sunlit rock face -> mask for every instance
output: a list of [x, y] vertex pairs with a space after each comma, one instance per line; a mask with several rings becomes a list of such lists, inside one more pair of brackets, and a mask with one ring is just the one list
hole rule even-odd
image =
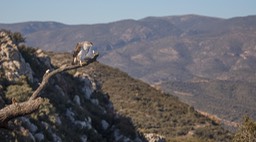
[[33, 72], [31, 69], [29, 64], [25, 62], [24, 58], [22, 56], [18, 50], [17, 45], [14, 43], [13, 42], [10, 36], [6, 33], [2, 31], [0, 33], [0, 68], [4, 73], [5, 77], [10, 81], [14, 81], [18, 79], [20, 77], [18, 76], [25, 75], [32, 83], [33, 81]]

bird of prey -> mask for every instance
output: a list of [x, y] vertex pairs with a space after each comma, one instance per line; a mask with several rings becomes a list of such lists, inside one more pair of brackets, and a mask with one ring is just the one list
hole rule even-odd
[[84, 41], [82, 42], [78, 42], [74, 50], [73, 55], [73, 61], [72, 63], [73, 65], [78, 63], [78, 61], [81, 66], [82, 66], [82, 59], [85, 57], [89, 57], [89, 53], [91, 48], [93, 45], [93, 43], [89, 41]]

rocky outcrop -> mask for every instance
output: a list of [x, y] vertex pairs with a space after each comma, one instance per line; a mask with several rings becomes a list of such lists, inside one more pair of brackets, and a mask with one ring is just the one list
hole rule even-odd
[[33, 81], [33, 72], [31, 69], [29, 64], [25, 62], [24, 58], [23, 58], [18, 50], [17, 45], [14, 43], [13, 42], [10, 36], [6, 32], [0, 31], [0, 68], [4, 75], [8, 81], [13, 81], [18, 80], [20, 76], [25, 75], [32, 83]]

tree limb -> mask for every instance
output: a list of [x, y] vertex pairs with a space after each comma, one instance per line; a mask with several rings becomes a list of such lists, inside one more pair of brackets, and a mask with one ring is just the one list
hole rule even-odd
[[43, 80], [42, 81], [39, 87], [37, 88], [29, 99], [30, 100], [32, 100], [39, 96], [39, 94], [44, 88], [48, 82], [50, 78], [58, 73], [65, 71], [74, 69], [79, 68], [85, 66], [86, 66], [91, 63], [95, 61], [96, 61], [96, 60], [99, 55], [98, 53], [93, 55], [95, 56], [94, 57], [87, 60], [86, 62], [82, 63], [82, 66], [78, 65], [80, 64], [76, 65], [72, 65], [68, 66], [64, 65], [57, 69], [51, 72], [44, 74]]
[[86, 66], [95, 61], [99, 55], [97, 52], [96, 54], [94, 54], [93, 58], [86, 60], [82, 65], [64, 65], [57, 69], [50, 72], [46, 72], [43, 77], [43, 79], [41, 83], [28, 100], [24, 102], [18, 103], [13, 103], [9, 105], [8, 105], [0, 110], [0, 128], [3, 127], [1, 128], [7, 127], [8, 121], [15, 118], [29, 114], [33, 113], [34, 111], [38, 110], [39, 106], [43, 103], [43, 99], [40, 97], [39, 96], [40, 94], [47, 84], [50, 78], [59, 73], [65, 71], [79, 68], [85, 66]]
[[43, 103], [43, 99], [40, 97], [37, 98], [37, 99], [25, 101], [26, 102], [17, 103], [13, 103], [7, 106], [0, 110], [0, 128], [3, 127], [7, 128], [8, 121], [15, 118], [29, 114], [30, 114], [37, 110], [42, 103]]

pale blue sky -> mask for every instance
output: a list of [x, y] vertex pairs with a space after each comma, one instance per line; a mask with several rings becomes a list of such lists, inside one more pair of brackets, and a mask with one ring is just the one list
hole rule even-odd
[[256, 0], [104, 0], [55, 0], [2, 0], [0, 3], [1, 4], [0, 13], [0, 23], [13, 23], [29, 21], [54, 21], [69, 24], [85, 24], [106, 23], [126, 19], [135, 19], [135, 20], [151, 16], [168, 16], [177, 15], [194, 14], [214, 17], [227, 18], [235, 17], [239, 16], [256, 15]]

